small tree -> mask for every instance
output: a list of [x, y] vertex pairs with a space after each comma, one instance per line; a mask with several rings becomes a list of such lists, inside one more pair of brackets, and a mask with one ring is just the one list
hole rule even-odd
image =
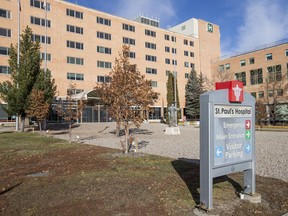
[[78, 119], [81, 115], [81, 113], [85, 106], [84, 105], [83, 99], [78, 100], [73, 98], [73, 93], [76, 88], [76, 86], [72, 84], [70, 84], [70, 86], [67, 92], [67, 95], [66, 100], [61, 100], [60, 98], [57, 102], [56, 110], [57, 114], [63, 118], [65, 120], [64, 121], [68, 122], [69, 126], [69, 141], [71, 144], [72, 140], [72, 123]]
[[39, 90], [35, 88], [32, 91], [30, 98], [30, 106], [28, 110], [27, 111], [28, 116], [31, 117], [35, 117], [37, 121], [40, 131], [42, 130], [42, 126], [41, 126], [43, 122], [46, 118], [48, 116], [50, 105], [45, 99], [44, 95], [44, 91]]
[[20, 47], [20, 63], [18, 68], [17, 59], [17, 43], [15, 46], [11, 44], [9, 58], [8, 62], [10, 67], [11, 75], [11, 81], [6, 81], [0, 84], [0, 96], [2, 100], [9, 104], [5, 110], [9, 115], [13, 115], [17, 114], [20, 116], [22, 123], [20, 129], [22, 133], [24, 131], [24, 127], [26, 114], [26, 110], [28, 110], [30, 105], [30, 101], [29, 99], [34, 85], [40, 72], [41, 59], [40, 58], [40, 47], [39, 42], [33, 42], [32, 37], [32, 30], [27, 26], [24, 32], [21, 36]]
[[[281, 73], [278, 73], [276, 69], [274, 68], [276, 71], [268, 73], [268, 75], [264, 81], [264, 82], [261, 87], [261, 88], [264, 92], [265, 97], [264, 98], [264, 103], [269, 106], [268, 107], [268, 112], [269, 120], [272, 125], [275, 125], [278, 118], [277, 113], [278, 115], [277, 108], [281, 103], [281, 101], [288, 97], [287, 90], [288, 92], [288, 86], [286, 82], [286, 75], [281, 75]], [[281, 67], [280, 70], [281, 72]]]
[[267, 115], [266, 106], [263, 102], [262, 100], [257, 100], [255, 105], [256, 117], [256, 121], [260, 126], [260, 128], [264, 128], [263, 127], [264, 122], [267, 120]]
[[129, 149], [128, 137], [129, 135], [129, 130], [132, 124], [136, 125], [137, 128], [145, 119], [144, 111], [148, 112], [151, 106], [156, 102], [158, 98], [158, 94], [152, 89], [151, 82], [146, 80], [144, 76], [140, 72], [135, 65], [131, 65], [129, 61], [129, 57], [130, 47], [126, 45], [123, 45], [122, 50], [119, 54], [119, 58], [115, 59], [114, 67], [107, 78], [109, 82], [98, 84], [95, 88], [98, 92], [103, 104], [108, 107], [108, 111], [112, 118], [116, 119], [116, 124], [123, 125], [125, 130], [125, 152], [128, 153]]
[[205, 82], [201, 73], [198, 78], [196, 71], [193, 69], [192, 69], [190, 74], [189, 75], [187, 83], [185, 89], [185, 100], [186, 114], [188, 117], [189, 118], [195, 119], [199, 119], [200, 115], [200, 95], [204, 93], [205, 92], [203, 84]]

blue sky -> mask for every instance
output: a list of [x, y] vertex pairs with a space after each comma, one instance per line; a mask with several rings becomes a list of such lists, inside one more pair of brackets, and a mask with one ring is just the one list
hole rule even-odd
[[160, 19], [161, 28], [166, 28], [169, 26], [173, 26], [193, 17], [194, 18], [205, 20], [220, 26], [221, 36], [221, 54], [224, 55], [253, 49], [257, 46], [288, 38], [288, 0], [68, 0], [74, 3], [77, 1], [79, 5], [85, 6], [91, 8], [129, 19], [135, 17], [140, 12], [151, 17], [156, 17]]

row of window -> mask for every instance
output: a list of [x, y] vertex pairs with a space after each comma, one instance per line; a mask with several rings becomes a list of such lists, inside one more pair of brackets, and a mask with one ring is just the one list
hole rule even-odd
[[[45, 36], [41, 35], [33, 34], [32, 36], [32, 40], [35, 41], [37, 41], [41, 43], [45, 43]], [[47, 39], [46, 43], [49, 44], [51, 44], [51, 37], [46, 37]]]
[[83, 29], [84, 28], [75, 26], [71, 25], [68, 25], [67, 23], [67, 31], [70, 32], [79, 34], [83, 34]]
[[[69, 80], [73, 80], [84, 81], [84, 74], [80, 73], [73, 73], [69, 72], [68, 74], [67, 72], [67, 79]], [[108, 76], [97, 76], [97, 82], [106, 83], [111, 82], [111, 78]], [[153, 87], [157, 87], [157, 81], [151, 81], [151, 86]], [[79, 91], [78, 93], [80, 93]]]
[[45, 10], [45, 7], [47, 11], [50, 11], [51, 10], [51, 6], [50, 3], [46, 3], [46, 4], [45, 6], [45, 2], [37, 0], [30, 0], [30, 6], [31, 6]]
[[[275, 95], [279, 96], [283, 96], [284, 92], [283, 89], [276, 89], [274, 90], [268, 90], [268, 97], [273, 97]], [[255, 98], [259, 97], [257, 98], [264, 98], [265, 94], [264, 91], [259, 91], [258, 94], [258, 96], [256, 92], [251, 92], [251, 95], [255, 97]]]
[[[226, 70], [230, 69], [230, 63], [226, 63], [224, 67], [224, 65], [219, 65], [219, 69], [220, 71], [224, 71], [225, 68]], [[273, 60], [273, 54], [271, 53], [269, 53], [265, 55], [265, 57], [266, 61], [270, 61]], [[255, 64], [255, 59], [256, 58], [252, 57], [248, 59], [249, 65]], [[240, 65], [241, 67], [246, 66], [246, 59], [242, 59], [241, 61], [240, 59]], [[285, 52], [285, 56], [288, 57], [288, 49], [286, 49]]]
[[[267, 80], [268, 82], [281, 81], [282, 79], [282, 66], [280, 65], [274, 65], [276, 66], [271, 66], [267, 67]], [[250, 81], [251, 85], [260, 84], [264, 83], [263, 82], [263, 72], [262, 68], [260, 68], [258, 69], [250, 70]], [[240, 81], [245, 85], [247, 84], [246, 79], [246, 72], [238, 72], [240, 73], [235, 73], [235, 78]], [[287, 64], [287, 76], [288, 74], [288, 62]]]
[[1, 28], [0, 29], [0, 36], [9, 37], [11, 37], [11, 29]]
[[51, 26], [51, 21], [47, 19], [47, 20], [40, 18], [32, 16], [30, 18], [31, 25], [32, 24], [43, 26], [45, 27], [45, 23], [46, 25], [46, 26], [50, 28]]

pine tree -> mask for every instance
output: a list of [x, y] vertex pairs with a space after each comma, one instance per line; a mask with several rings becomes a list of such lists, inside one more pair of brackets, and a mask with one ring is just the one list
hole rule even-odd
[[[166, 94], [167, 100], [167, 110], [174, 102], [175, 104], [174, 81], [175, 78], [172, 73], [169, 73], [167, 83], [166, 85], [167, 89], [167, 96]], [[178, 87], [177, 78], [176, 80], [176, 94], [177, 108], [181, 107], [180, 106], [179, 101]], [[181, 117], [181, 113], [179, 112], [177, 112], [177, 119], [179, 120]], [[169, 122], [168, 116], [168, 112], [166, 112], [166, 122]]]
[[20, 116], [22, 123], [20, 129], [21, 132], [24, 131], [24, 127], [26, 112], [30, 106], [30, 102], [29, 98], [32, 91], [34, 85], [40, 72], [41, 59], [40, 58], [40, 47], [39, 42], [33, 42], [32, 37], [32, 30], [27, 26], [24, 32], [21, 36], [20, 45], [20, 63], [18, 68], [17, 61], [17, 43], [14, 47], [11, 43], [9, 58], [9, 63], [11, 74], [11, 81], [6, 81], [0, 84], [0, 96], [4, 101], [8, 103], [7, 109], [5, 110], [9, 115], [13, 115], [17, 114]]
[[205, 92], [204, 87], [204, 80], [202, 75], [201, 72], [198, 78], [196, 71], [193, 68], [191, 72], [189, 75], [189, 76], [185, 89], [185, 100], [186, 114], [187, 118], [194, 119], [199, 119], [200, 117], [200, 95], [204, 93]]

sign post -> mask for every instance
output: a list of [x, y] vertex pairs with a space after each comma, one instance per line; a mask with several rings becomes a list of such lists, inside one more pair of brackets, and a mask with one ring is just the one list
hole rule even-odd
[[243, 92], [243, 84], [239, 81], [230, 81], [216, 84], [216, 91], [207, 92], [200, 96], [200, 184], [200, 205], [206, 209], [211, 209], [213, 206], [212, 191], [213, 193], [213, 178], [237, 172], [244, 172], [244, 178], [243, 192], [246, 196], [255, 194], [255, 105], [255, 98], [248, 93]]

